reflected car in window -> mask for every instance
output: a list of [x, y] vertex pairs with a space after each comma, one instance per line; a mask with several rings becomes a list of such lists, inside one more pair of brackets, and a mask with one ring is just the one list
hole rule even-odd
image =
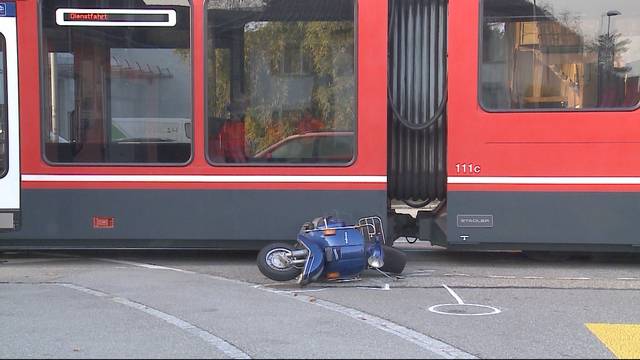
[[354, 132], [315, 132], [293, 135], [286, 138], [264, 149], [256, 154], [254, 158], [259, 161], [271, 162], [298, 163], [348, 163], [354, 158], [354, 145], [355, 139]]
[[148, 143], [153, 142], [165, 142], [190, 143], [191, 139], [191, 119], [187, 118], [112, 118], [111, 138], [113, 142], [123, 143], [124, 142]]
[[[213, 141], [209, 141], [209, 159], [212, 164], [231, 164], [262, 165], [268, 162], [283, 162], [294, 164], [298, 158], [302, 164], [329, 162], [351, 162], [352, 152], [335, 154], [337, 159], [329, 154], [314, 153], [316, 144], [314, 138], [333, 137], [338, 141], [346, 137], [336, 133], [352, 131], [356, 123], [356, 67], [355, 0], [287, 0], [225, 1], [208, 1], [207, 16], [212, 26], [208, 26], [207, 73], [208, 88], [214, 90], [207, 92], [209, 118], [230, 119], [231, 107], [236, 114], [232, 118], [239, 119], [244, 116], [245, 125], [234, 124], [220, 131], [218, 125], [211, 124], [207, 131]], [[329, 132], [335, 133], [301, 138], [294, 134]], [[284, 139], [276, 146], [281, 148], [272, 153], [267, 148]], [[265, 152], [256, 158], [254, 153]]]

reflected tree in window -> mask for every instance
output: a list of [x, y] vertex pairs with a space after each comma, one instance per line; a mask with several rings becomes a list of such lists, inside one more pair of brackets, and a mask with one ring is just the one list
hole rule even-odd
[[640, 100], [640, 29], [636, 25], [640, 12], [640, 3], [629, 0], [620, 0], [612, 4], [602, 1], [556, 0], [484, 0], [484, 11], [482, 45], [483, 56], [480, 70], [481, 92], [480, 100], [486, 109], [569, 109], [576, 110], [602, 108], [627, 108], [636, 106]]
[[[244, 3], [239, 1], [213, 1], [209, 6], [209, 96], [208, 100], [209, 110], [210, 158], [215, 162], [238, 162], [230, 160], [228, 154], [221, 156], [220, 152], [227, 153], [229, 148], [241, 145], [225, 140], [225, 136], [236, 138], [240, 132], [244, 140], [241, 148], [230, 152], [244, 152], [248, 162], [265, 162], [256, 155], [285, 139], [310, 132], [353, 132], [355, 125], [355, 96], [353, 2], [342, 0], [324, 0], [306, 1], [276, 0]], [[225, 126], [232, 118], [230, 107], [242, 106], [242, 129], [235, 129], [239, 133], [226, 135]], [[313, 146], [313, 152], [303, 159], [287, 158], [287, 162], [323, 162], [318, 156], [318, 150]], [[269, 162], [279, 161], [270, 157]], [[276, 151], [271, 153], [277, 155], [282, 152]], [[351, 158], [352, 153], [344, 156]]]

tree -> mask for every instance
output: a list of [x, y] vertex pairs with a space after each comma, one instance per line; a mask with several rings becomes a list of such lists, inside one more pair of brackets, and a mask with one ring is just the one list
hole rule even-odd
[[[345, 21], [277, 21], [271, 22], [250, 22], [244, 25], [244, 38], [245, 88], [250, 101], [245, 120], [247, 142], [250, 154], [295, 133], [295, 124], [304, 110], [310, 110], [323, 121], [326, 129], [341, 130], [353, 130], [355, 126], [355, 112], [354, 38], [353, 23]], [[215, 81], [209, 82], [209, 111], [218, 116], [224, 115], [224, 106], [230, 101], [230, 58], [226, 49], [215, 49], [215, 56], [210, 56], [208, 65], [215, 75]], [[312, 84], [311, 94], [304, 104], [292, 103], [304, 78]]]

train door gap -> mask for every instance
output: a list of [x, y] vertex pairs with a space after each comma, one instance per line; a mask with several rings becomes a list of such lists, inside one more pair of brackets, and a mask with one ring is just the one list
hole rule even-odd
[[[446, 114], [447, 94], [447, 28], [448, 0], [389, 0], [388, 39], [389, 43], [388, 77], [388, 175], [389, 179], [388, 194], [391, 206], [391, 218], [395, 226], [396, 235], [423, 239], [424, 232], [420, 227], [422, 223], [435, 229], [431, 224], [446, 202], [446, 150], [447, 118]], [[429, 238], [434, 230], [428, 229]]]

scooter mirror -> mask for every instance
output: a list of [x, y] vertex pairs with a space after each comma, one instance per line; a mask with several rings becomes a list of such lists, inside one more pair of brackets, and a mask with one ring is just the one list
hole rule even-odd
[[368, 259], [368, 263], [370, 267], [375, 268], [380, 268], [385, 265], [384, 264], [383, 259], [377, 256], [370, 256]]

